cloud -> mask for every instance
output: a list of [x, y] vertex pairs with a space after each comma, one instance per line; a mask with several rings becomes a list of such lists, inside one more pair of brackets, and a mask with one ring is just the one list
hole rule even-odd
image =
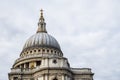
[[120, 71], [119, 66], [120, 68], [120, 58], [119, 60], [120, 52], [120, 42], [119, 44], [120, 38], [120, 26], [119, 28], [120, 22], [119, 24], [120, 18], [120, 4], [119, 6], [120, 1], [116, 0], [83, 0], [73, 0], [75, 1], [67, 0], [54, 0], [50, 1], [48, 0], [44, 1], [40, 0], [31, 1], [27, 0], [20, 0], [16, 1], [14, 0], [10, 1], [6, 0], [1, 0], [0, 3], [0, 12], [1, 10], [0, 19], [0, 33], [1, 31], [0, 46], [1, 50], [0, 51], [0, 65], [1, 63], [0, 70], [1, 73], [0, 78], [2, 80], [8, 80], [7, 78], [7, 74], [10, 70], [14, 61], [18, 58], [23, 46], [25, 42], [30, 36], [36, 32], [38, 19], [39, 19], [39, 10], [43, 7], [44, 11], [45, 20], [47, 24], [47, 29], [48, 33], [52, 35], [57, 39], [60, 44], [65, 57], [67, 57], [71, 65], [71, 67], [90, 67], [95, 74], [94, 79], [97, 80], [119, 80]]

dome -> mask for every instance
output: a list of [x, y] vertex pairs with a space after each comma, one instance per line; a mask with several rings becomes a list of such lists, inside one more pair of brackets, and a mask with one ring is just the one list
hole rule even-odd
[[23, 50], [27, 48], [34, 47], [46, 47], [55, 48], [60, 50], [60, 47], [56, 39], [50, 35], [46, 33], [40, 32], [42, 33], [37, 33], [30, 37], [26, 42], [23, 48]]
[[46, 28], [46, 24], [44, 20], [43, 14], [41, 11], [41, 15], [38, 23], [38, 29], [36, 33], [37, 34], [35, 34], [28, 39], [25, 44], [23, 48], [23, 50], [30, 48], [37, 47], [46, 47], [53, 48], [57, 49], [61, 51], [60, 47], [56, 39], [47, 33]]

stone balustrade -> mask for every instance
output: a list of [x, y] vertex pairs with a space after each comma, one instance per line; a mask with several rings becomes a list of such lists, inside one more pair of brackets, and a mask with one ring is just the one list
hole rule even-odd
[[74, 72], [72, 73], [81, 74], [86, 74], [84, 73], [88, 74], [86, 73], [92, 73], [90, 68], [72, 68], [70, 69]]
[[[11, 73], [33, 73], [40, 70], [47, 69], [48, 69], [48, 67], [36, 67], [34, 68], [13, 68], [11, 69]], [[67, 69], [65, 67], [61, 67], [61, 69]], [[56, 67], [51, 67], [54, 68]], [[69, 68], [68, 70], [70, 70]], [[49, 68], [49, 69], [50, 69], [51, 68]]]

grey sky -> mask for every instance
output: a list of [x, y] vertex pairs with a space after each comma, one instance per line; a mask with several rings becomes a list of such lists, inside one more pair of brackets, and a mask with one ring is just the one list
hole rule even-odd
[[118, 0], [43, 0], [0, 0], [0, 31], [1, 35], [0, 42], [0, 70], [1, 74], [0, 76], [0, 80], [8, 80], [8, 76], [7, 74], [10, 70], [16, 58], [17, 59], [18, 58], [21, 51], [26, 40], [37, 31], [37, 24], [39, 17], [39, 11], [42, 7], [44, 10], [44, 15], [47, 25], [47, 29], [48, 33], [55, 37], [58, 41], [61, 46], [63, 52], [65, 57], [67, 57], [70, 63], [71, 67], [90, 67], [95, 74], [94, 77], [95, 80], [120, 80], [120, 21], [120, 1]]

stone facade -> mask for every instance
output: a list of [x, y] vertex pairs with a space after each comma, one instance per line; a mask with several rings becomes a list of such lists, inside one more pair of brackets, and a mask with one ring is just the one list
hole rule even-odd
[[93, 80], [93, 73], [92, 73], [90, 68], [71, 68], [69, 63], [67, 59], [63, 55], [63, 53], [60, 48], [59, 44], [58, 44], [56, 39], [48, 34], [46, 30], [46, 23], [44, 21], [43, 14], [41, 10], [41, 16], [38, 23], [38, 28], [37, 33], [28, 39], [21, 53], [19, 58], [16, 60], [11, 69], [11, 71], [9, 74], [8, 72], [9, 80]]

